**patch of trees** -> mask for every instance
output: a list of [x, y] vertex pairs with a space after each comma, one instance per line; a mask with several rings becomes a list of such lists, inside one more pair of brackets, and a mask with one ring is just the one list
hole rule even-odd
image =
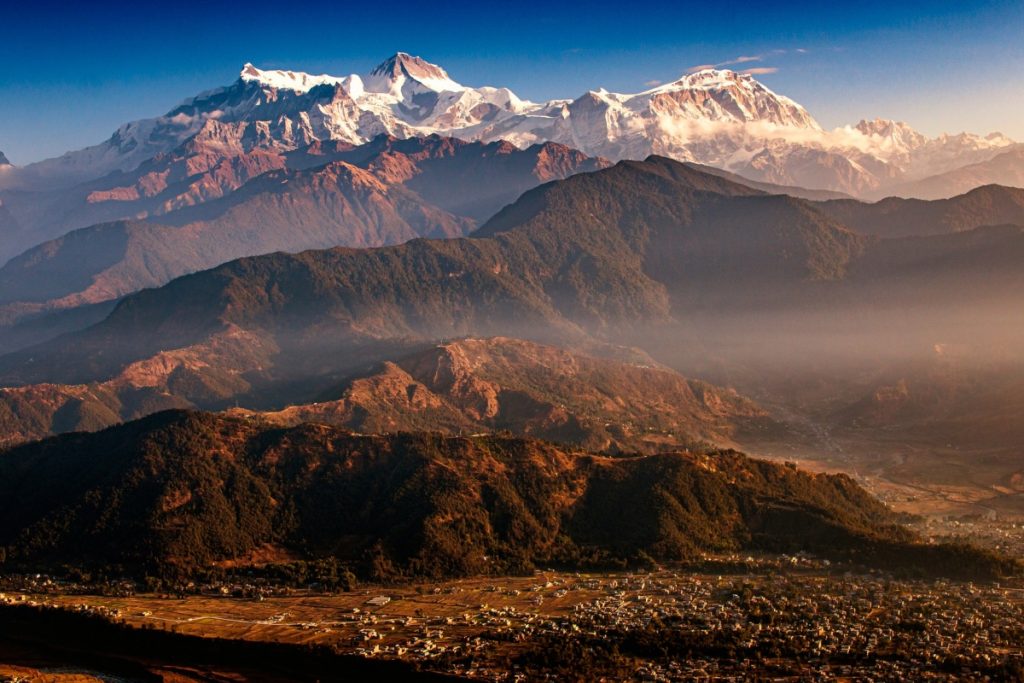
[[331, 589], [351, 584], [353, 577], [380, 582], [472, 575], [522, 573], [539, 566], [598, 569], [653, 566], [657, 562], [694, 560], [707, 552], [752, 549], [785, 552], [805, 551], [866, 565], [967, 578], [997, 577], [1017, 570], [1012, 562], [970, 546], [922, 546], [887, 510], [846, 476], [811, 474], [726, 451], [708, 454], [669, 453], [646, 457], [603, 458], [536, 441], [506, 437], [456, 438], [428, 432], [366, 437], [317, 424], [282, 429], [211, 414], [171, 411], [96, 433], [67, 435], [8, 450], [0, 459], [0, 542], [7, 569], [42, 570], [71, 566], [104, 575], [128, 574], [176, 579], [212, 571], [212, 566], [252, 566], [263, 553], [300, 560], [272, 563], [271, 576], [288, 584], [316, 583]]

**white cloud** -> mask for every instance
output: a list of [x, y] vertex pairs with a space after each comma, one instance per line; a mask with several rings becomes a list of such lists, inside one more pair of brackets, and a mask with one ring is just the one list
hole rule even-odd
[[655, 87], [662, 84], [662, 80], [653, 79], [645, 82], [644, 83], [645, 86], [650, 87]]
[[[704, 64], [691, 67], [687, 70], [687, 73], [694, 73], [701, 70], [718, 68], [764, 61], [766, 58], [784, 55], [790, 53], [801, 54], [805, 54], [809, 51], [804, 48], [796, 48], [791, 50], [783, 49], [775, 49], [761, 53], [752, 55], [741, 55], [737, 57], [714, 64]], [[749, 70], [743, 72], [745, 73], [775, 73], [777, 69], [770, 71], [761, 71]]]
[[756, 67], [743, 70], [741, 73], [749, 75], [757, 75], [772, 74], [778, 72], [778, 67]]
[[761, 61], [764, 57], [764, 55], [752, 55], [748, 56], [739, 56], [732, 60], [727, 61], [720, 64], [720, 65], [741, 64], [750, 62], [754, 62]]

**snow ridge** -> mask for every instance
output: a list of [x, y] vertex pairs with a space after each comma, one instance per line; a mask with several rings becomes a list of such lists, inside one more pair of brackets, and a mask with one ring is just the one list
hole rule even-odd
[[614, 160], [657, 154], [724, 168], [758, 180], [867, 195], [891, 185], [989, 159], [1014, 143], [1004, 136], [944, 135], [930, 140], [901, 122], [874, 119], [826, 132], [803, 106], [773, 91], [750, 75], [724, 69], [706, 69], [684, 75], [672, 82], [633, 94], [593, 90], [576, 98], [536, 103], [521, 99], [507, 88], [465, 86], [452, 79], [444, 68], [400, 51], [366, 73], [341, 77], [244, 65], [235, 84], [198, 94], [164, 116], [125, 124], [101, 144], [2, 174], [2, 187], [70, 184], [131, 168], [196, 138], [228, 155], [261, 148], [288, 150], [323, 139], [361, 144], [383, 133], [401, 138], [437, 134], [468, 140], [505, 140], [522, 147], [549, 140]]

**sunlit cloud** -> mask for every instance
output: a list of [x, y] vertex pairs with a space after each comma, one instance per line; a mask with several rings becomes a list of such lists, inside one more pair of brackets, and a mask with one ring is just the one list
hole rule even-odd
[[751, 62], [761, 61], [764, 57], [764, 55], [752, 55], [750, 56], [740, 56], [732, 60], [727, 61], [722, 63], [722, 65], [739, 64]]
[[[732, 59], [713, 64], [705, 64], [693, 66], [687, 69], [687, 73], [694, 73], [702, 70], [719, 68], [763, 61], [768, 58], [789, 54], [807, 54], [808, 50], [804, 48], [796, 48], [791, 50], [783, 49], [776, 49], [757, 54], [749, 55], [741, 55]], [[771, 67], [764, 67], [764, 69], [772, 69], [762, 71], [751, 69], [743, 71], [743, 73], [760, 74], [777, 72], [777, 68]]]
[[760, 75], [778, 73], [778, 67], [756, 67], [743, 70], [740, 73], [748, 75]]
[[645, 82], [644, 83], [645, 86], [650, 87], [655, 87], [662, 84], [662, 80], [653, 79]]

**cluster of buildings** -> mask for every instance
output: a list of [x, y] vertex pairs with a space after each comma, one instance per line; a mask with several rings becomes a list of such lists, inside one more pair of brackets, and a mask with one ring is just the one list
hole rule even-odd
[[825, 576], [799, 572], [787, 575], [699, 576], [661, 572], [653, 574], [590, 576], [549, 574], [541, 580], [498, 587], [437, 589], [444, 595], [462, 592], [466, 600], [487, 600], [452, 615], [450, 598], [445, 601], [448, 614], [433, 614], [424, 606], [417, 617], [401, 616], [403, 599], [398, 597], [376, 611], [361, 611], [347, 617], [356, 629], [339, 629], [355, 635], [348, 641], [355, 652], [364, 656], [443, 661], [443, 669], [483, 679], [507, 680], [509, 650], [537, 643], [563, 643], [576, 638], [582, 643], [620, 643], [645, 638], [657, 641], [666, 654], [655, 659], [621, 649], [640, 681], [747, 678], [768, 670], [782, 676], [810, 677], [818, 680], [864, 678], [903, 680], [998, 678], [1002, 672], [1024, 664], [1024, 590], [964, 583], [897, 581], [876, 575]]
[[[770, 678], [824, 680], [999, 680], [1024, 669], [1024, 582], [977, 585], [963, 582], [898, 580], [883, 573], [844, 573], [817, 559], [801, 556], [736, 556], [722, 556], [699, 572], [680, 569], [641, 573], [585, 574], [548, 571], [525, 577], [455, 580], [432, 586], [407, 586], [318, 597], [307, 593], [298, 600], [280, 596], [257, 600], [232, 586], [222, 594], [236, 597], [210, 603], [210, 586], [203, 604], [224, 604], [219, 617], [190, 617], [186, 621], [215, 618], [273, 630], [275, 641], [284, 632], [295, 633], [296, 642], [318, 642], [364, 656], [420, 661], [422, 666], [485, 680], [545, 679], [543, 668], [561, 648], [606, 655], [611, 651], [636, 680], [663, 681]], [[104, 607], [101, 598], [73, 598], [68, 585], [37, 576], [20, 578], [19, 594], [0, 594], [0, 604], [25, 603], [82, 610], [116, 620], [172, 622], [152, 597], [116, 601], [121, 610]], [[129, 591], [126, 585], [110, 585], [112, 595]]]
[[1004, 555], [1024, 560], [1024, 521], [1018, 519], [999, 516], [993, 512], [989, 514], [935, 517], [929, 517], [916, 524], [916, 530], [931, 541], [959, 541], [988, 548]]

